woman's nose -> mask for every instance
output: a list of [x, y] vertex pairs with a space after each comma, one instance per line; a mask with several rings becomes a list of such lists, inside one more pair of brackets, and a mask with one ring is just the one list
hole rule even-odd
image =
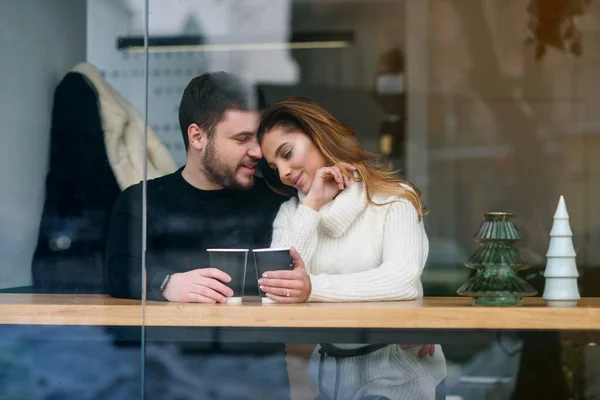
[[286, 181], [289, 182], [291, 181], [291, 169], [287, 168], [284, 167], [284, 168], [279, 169], [280, 180], [285, 183]]

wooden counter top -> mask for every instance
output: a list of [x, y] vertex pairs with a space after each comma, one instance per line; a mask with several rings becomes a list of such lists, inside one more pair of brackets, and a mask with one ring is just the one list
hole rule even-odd
[[[232, 327], [325, 328], [438, 329], [444, 330], [459, 329], [570, 330], [600, 330], [600, 298], [582, 298], [577, 308], [547, 308], [542, 298], [526, 298], [523, 307], [496, 307], [492, 308], [472, 307], [470, 298], [448, 297], [429, 297], [419, 301], [376, 303], [319, 303], [288, 305], [263, 305], [254, 298], [249, 299], [240, 305], [212, 305], [148, 302], [145, 307], [145, 325], [150, 326], [211, 327]], [[109, 326], [140, 326], [142, 322], [142, 307], [140, 301], [116, 299], [101, 295], [0, 294], [0, 325], [14, 324], [23, 325], [86, 325]]]

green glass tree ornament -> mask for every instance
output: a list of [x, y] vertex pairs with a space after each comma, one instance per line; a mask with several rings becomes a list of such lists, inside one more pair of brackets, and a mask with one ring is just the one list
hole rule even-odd
[[512, 214], [503, 212], [484, 213], [484, 220], [474, 238], [480, 246], [464, 265], [477, 270], [476, 274], [458, 289], [457, 293], [462, 296], [472, 297], [474, 306], [518, 306], [522, 304], [522, 298], [528, 296], [534, 296], [537, 292], [530, 284], [516, 274], [517, 271], [528, 267], [521, 257], [515, 243], [521, 240], [521, 236], [512, 220]]

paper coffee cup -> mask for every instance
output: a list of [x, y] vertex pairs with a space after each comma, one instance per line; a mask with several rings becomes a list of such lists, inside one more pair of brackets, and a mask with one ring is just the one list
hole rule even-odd
[[[293, 259], [290, 254], [290, 248], [265, 248], [263, 249], [256, 249], [252, 250], [256, 272], [258, 279], [262, 277], [265, 272], [284, 270], [293, 270], [294, 266]], [[259, 289], [259, 294], [261, 297], [262, 304], [276, 304], [276, 302], [267, 297], [265, 292]]]
[[218, 269], [228, 274], [231, 278], [231, 282], [222, 282], [227, 286], [233, 290], [233, 296], [227, 298], [227, 304], [241, 304], [244, 291], [247, 263], [247, 258], [249, 249], [207, 249], [210, 257], [210, 267]]

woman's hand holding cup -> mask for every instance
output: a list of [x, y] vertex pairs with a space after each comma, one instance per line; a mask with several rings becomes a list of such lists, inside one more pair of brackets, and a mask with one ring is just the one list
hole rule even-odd
[[290, 254], [294, 261], [294, 270], [289, 270], [271, 271], [265, 272], [259, 280], [260, 290], [266, 293], [268, 298], [279, 303], [301, 303], [305, 302], [309, 299], [312, 289], [309, 275], [306, 272], [304, 263], [298, 252], [292, 247]]

